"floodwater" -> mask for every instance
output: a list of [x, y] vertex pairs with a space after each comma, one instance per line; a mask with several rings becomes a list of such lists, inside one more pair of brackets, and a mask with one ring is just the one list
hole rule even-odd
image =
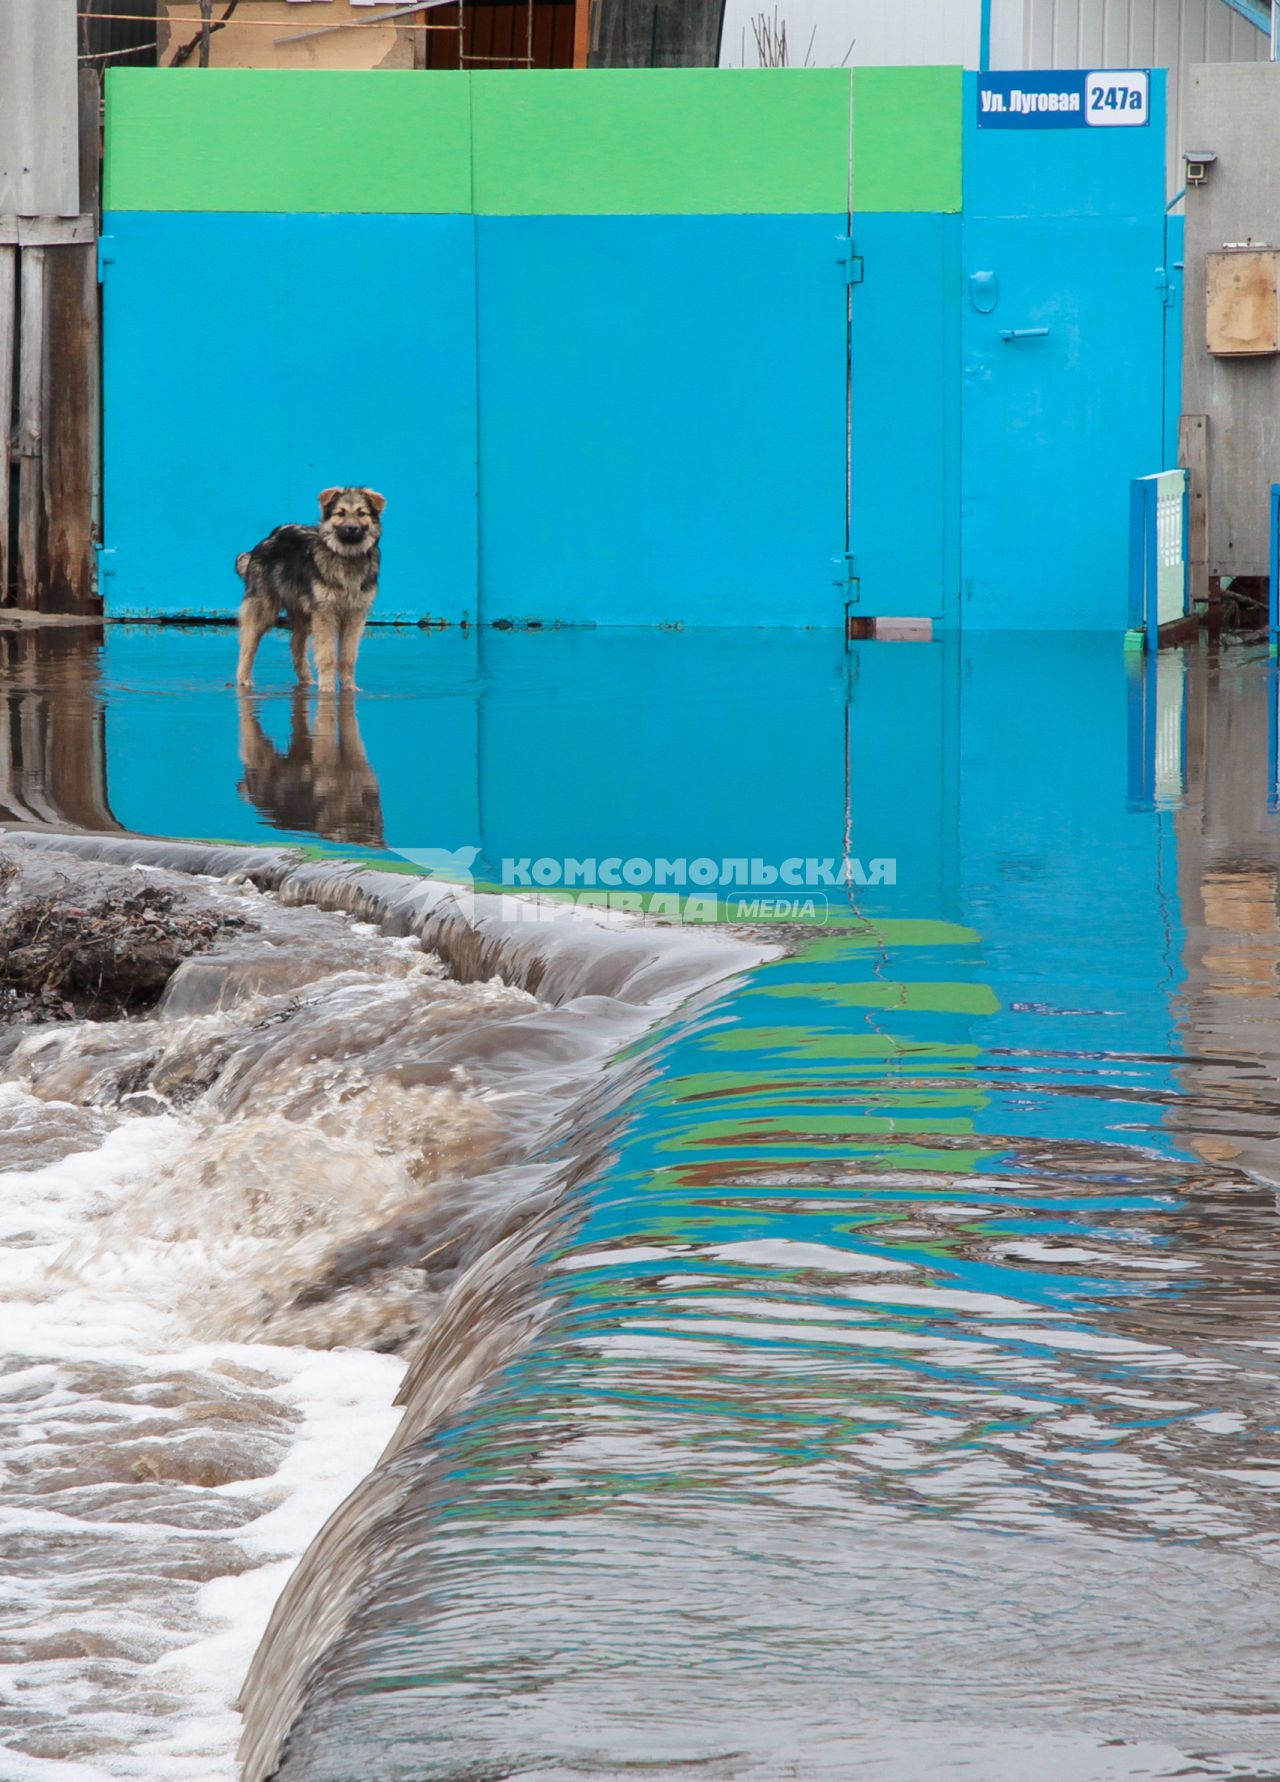
[[[541, 859], [886, 860], [801, 920], [726, 937], [619, 915], [520, 924], [479, 898], [480, 951], [403, 914], [418, 885], [319, 861], [258, 875], [282, 894], [205, 877], [198, 894], [251, 910], [256, 932], [147, 1021], [26, 1034], [2, 1068], [13, 1107], [4, 1246], [14, 1469], [5, 1777], [232, 1776], [230, 1699], [275, 1598], [244, 1692], [244, 1773], [256, 1782], [618, 1782], [622, 1780], [1280, 1778], [1274, 1597], [1280, 1565], [1280, 1338], [1276, 673], [1245, 646], [1128, 664], [1115, 641], [1081, 636], [853, 647], [819, 635], [373, 633], [349, 708], [293, 700], [274, 656], [252, 704], [226, 688], [227, 633], [117, 630], [8, 646], [3, 806], [22, 819], [380, 858], [461, 851], [483, 885]], [[229, 852], [183, 854], [104, 835], [89, 854], [226, 875]], [[93, 1473], [131, 1438], [147, 1464]], [[197, 1434], [204, 1464], [165, 1459]]]

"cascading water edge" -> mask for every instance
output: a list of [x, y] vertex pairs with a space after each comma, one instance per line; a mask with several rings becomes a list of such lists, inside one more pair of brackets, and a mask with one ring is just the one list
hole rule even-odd
[[177, 969], [155, 1008], [116, 1019], [45, 1021], [14, 1030], [0, 1061], [0, 1095], [6, 1103], [0, 1255], [9, 1339], [2, 1440], [19, 1586], [5, 1641], [12, 1664], [6, 1757], [16, 1778], [226, 1778], [239, 1726], [230, 1706], [273, 1601], [277, 1612], [244, 1692], [244, 1774], [269, 1775], [311, 1675], [341, 1635], [362, 1583], [361, 1529], [394, 1504], [395, 1457], [517, 1353], [546, 1307], [538, 1257], [571, 1183], [609, 1151], [611, 1112], [649, 1071], [666, 1022], [684, 1020], [771, 949], [720, 934], [682, 932], [530, 905], [514, 920], [509, 899], [460, 900], [456, 887], [263, 849], [11, 830], [0, 843], [31, 887], [88, 901], [101, 890], [141, 880], [227, 923], [225, 935]]

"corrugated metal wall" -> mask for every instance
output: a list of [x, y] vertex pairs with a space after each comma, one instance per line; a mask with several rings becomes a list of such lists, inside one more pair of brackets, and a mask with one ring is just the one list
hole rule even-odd
[[1265, 36], [1221, 0], [1023, 0], [1023, 65], [1029, 67], [1076, 66], [1162, 66], [1170, 68], [1204, 62], [1269, 59]]
[[1197, 63], [1268, 61], [1268, 38], [1221, 0], [993, 0], [992, 65], [1005, 68], [1100, 67], [1164, 67], [1168, 69], [1169, 158], [1168, 175], [1171, 193], [1183, 185], [1181, 155], [1184, 145], [1184, 89], [1187, 70]]
[[76, 0], [9, 0], [0, 7], [0, 216], [59, 217], [80, 214], [76, 27]]

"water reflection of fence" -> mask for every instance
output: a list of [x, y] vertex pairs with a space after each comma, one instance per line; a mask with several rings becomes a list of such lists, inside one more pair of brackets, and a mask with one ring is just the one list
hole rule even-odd
[[118, 829], [107, 802], [102, 718], [95, 694], [102, 631], [96, 625], [34, 630], [0, 630], [0, 820]]

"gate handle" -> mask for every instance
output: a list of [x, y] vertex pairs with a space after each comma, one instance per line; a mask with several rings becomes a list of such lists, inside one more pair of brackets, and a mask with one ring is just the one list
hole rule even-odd
[[1001, 339], [1006, 342], [1011, 342], [1020, 340], [1047, 337], [1051, 330], [1047, 327], [1033, 327], [1035, 328], [1014, 329], [1002, 330]]

